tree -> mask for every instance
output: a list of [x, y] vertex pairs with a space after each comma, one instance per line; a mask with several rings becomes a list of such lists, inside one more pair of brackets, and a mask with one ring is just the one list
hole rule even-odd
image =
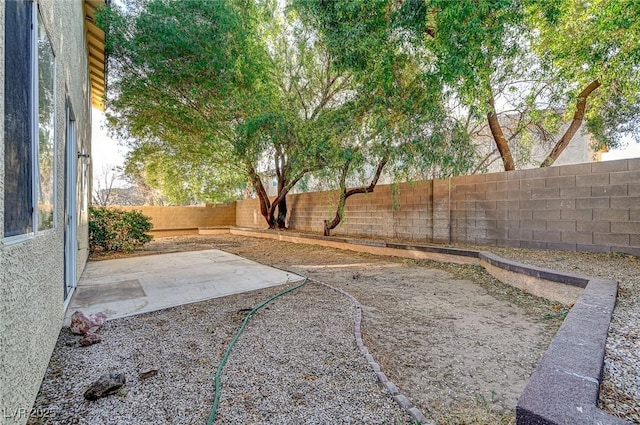
[[92, 203], [99, 206], [104, 206], [113, 205], [114, 191], [113, 185], [120, 176], [117, 168], [111, 165], [104, 164], [100, 174], [94, 179], [93, 186]]
[[[99, 18], [107, 32], [111, 76], [111, 94], [108, 100], [109, 120], [115, 134], [133, 146], [135, 159], [130, 162], [131, 168], [144, 168], [148, 184], [175, 192], [176, 199], [187, 194], [202, 194], [202, 186], [222, 188], [242, 177], [250, 182], [259, 199], [261, 212], [270, 228], [285, 227], [286, 195], [305, 174], [322, 167], [324, 154], [331, 149], [332, 142], [325, 130], [345, 103], [350, 78], [334, 71], [332, 57], [326, 54], [310, 32], [292, 17], [281, 14], [277, 1], [258, 3], [248, 0], [170, 2], [163, 0], [152, 0], [130, 13], [114, 8], [106, 10]], [[274, 200], [270, 200], [262, 183], [263, 173], [274, 172], [278, 181], [278, 192]], [[187, 167], [195, 174], [207, 174], [206, 179], [184, 179]]]
[[565, 88], [568, 103], [575, 103], [569, 127], [540, 166], [550, 166], [568, 144], [582, 122], [586, 121], [587, 127], [597, 140], [597, 148], [618, 146], [621, 136], [631, 133], [640, 143], [640, 32], [640, 8], [635, 0], [608, 1], [598, 0], [583, 1], [567, 0], [560, 2], [546, 1], [531, 2], [528, 8], [530, 23], [540, 35], [534, 39], [534, 47], [547, 68], [558, 69], [558, 84]]
[[304, 22], [317, 29], [329, 52], [336, 57], [335, 66], [352, 76], [354, 97], [351, 121], [359, 124], [342, 130], [339, 145], [324, 175], [339, 178], [336, 184], [340, 194], [333, 219], [324, 221], [324, 232], [327, 236], [342, 220], [347, 199], [353, 195], [372, 193], [383, 173], [392, 178], [410, 179], [424, 176], [424, 170], [438, 170], [438, 175], [468, 169], [470, 146], [468, 138], [455, 131], [455, 124], [446, 119], [443, 101], [443, 89], [438, 79], [428, 70], [433, 64], [425, 49], [415, 49], [407, 45], [406, 34], [395, 29], [393, 15], [396, 2], [384, 0], [353, 0], [328, 2], [308, 0], [293, 2]]
[[207, 155], [185, 155], [175, 150], [173, 144], [153, 143], [148, 142], [142, 143], [136, 143], [136, 147], [128, 153], [125, 162], [124, 171], [130, 183], [137, 188], [146, 198], [149, 204], [163, 204], [186, 205], [201, 202], [214, 203], [228, 203], [241, 197], [245, 179], [237, 169], [228, 170], [229, 164], [212, 164]]
[[[148, 2], [133, 3], [133, 7], [118, 9], [115, 5], [102, 11], [98, 18], [108, 35], [109, 75], [110, 89], [107, 118], [113, 134], [133, 149], [127, 171], [143, 167], [150, 186], [166, 183], [164, 187], [176, 201], [186, 197], [179, 165], [196, 161], [208, 163], [216, 171], [208, 176], [210, 181], [226, 182], [239, 178], [239, 170], [233, 167], [233, 123], [268, 99], [268, 87], [255, 80], [255, 70], [264, 68], [267, 58], [257, 45], [251, 27], [241, 20], [242, 2], [208, 2], [204, 1], [174, 2], [155, 0]], [[256, 12], [249, 7], [247, 14], [249, 18]], [[229, 192], [220, 195], [228, 198]]]
[[[444, 0], [412, 0], [403, 3], [399, 11], [399, 23], [414, 33], [413, 42], [430, 50], [437, 58], [438, 73], [451, 90], [456, 103], [460, 104], [471, 133], [478, 127], [479, 120], [484, 117], [506, 170], [516, 169], [516, 164], [510, 149], [519, 137], [549, 140], [561, 127], [562, 122], [570, 121], [561, 137], [553, 142], [549, 154], [541, 166], [551, 165], [569, 143], [584, 120], [599, 142], [599, 146], [615, 146], [619, 138], [617, 130], [625, 130], [625, 124], [614, 127], [621, 119], [628, 126], [638, 91], [638, 55], [637, 8], [632, 7], [633, 1], [609, 2], [594, 0], [585, 2], [576, 0], [515, 2], [505, 1], [452, 2]], [[615, 111], [613, 105], [626, 104], [622, 111]], [[504, 129], [504, 121], [514, 123], [512, 128]], [[509, 116], [508, 120], [501, 120], [500, 115]]]
[[[349, 74], [336, 69], [335, 58], [326, 49], [313, 30], [301, 22], [294, 10], [281, 9], [276, 1], [267, 8], [263, 36], [270, 53], [270, 61], [279, 97], [271, 109], [248, 120], [241, 128], [244, 136], [237, 146], [240, 155], [246, 159], [248, 174], [259, 198], [262, 215], [266, 217], [270, 227], [284, 228], [287, 211], [286, 195], [307, 173], [322, 169], [335, 149], [343, 131], [337, 129], [348, 127], [349, 119], [352, 115], [353, 80]], [[272, 202], [267, 195], [257, 168], [253, 164], [260, 163], [266, 154], [272, 158], [272, 167], [262, 167], [274, 173], [277, 179], [277, 195]], [[275, 218], [274, 213], [276, 207], [278, 212]]]

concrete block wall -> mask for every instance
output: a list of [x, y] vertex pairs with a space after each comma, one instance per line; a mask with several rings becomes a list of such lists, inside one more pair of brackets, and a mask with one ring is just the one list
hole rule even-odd
[[[432, 181], [427, 182], [405, 183], [397, 185], [381, 185], [376, 187], [374, 193], [354, 195], [347, 200], [343, 222], [340, 226], [332, 231], [332, 235], [345, 235], [369, 237], [398, 238], [423, 241], [432, 240], [433, 235], [432, 214]], [[339, 195], [337, 191], [326, 191], [291, 195], [287, 197], [288, 207], [288, 227], [300, 231], [322, 233], [324, 220], [332, 220], [335, 214]], [[240, 227], [265, 228], [266, 223], [260, 212], [258, 201], [254, 199], [237, 201], [236, 225]]]
[[616, 161], [591, 163], [462, 177], [455, 179], [452, 215], [452, 241], [456, 242], [533, 248], [603, 252], [620, 251], [640, 255], [640, 158]]
[[236, 205], [233, 203], [226, 205], [184, 206], [113, 206], [116, 208], [130, 211], [135, 210], [142, 211], [143, 214], [151, 217], [154, 231], [164, 230], [185, 229], [192, 229], [201, 227], [232, 226], [236, 224]]
[[[354, 196], [347, 200], [344, 223], [333, 231], [335, 235], [402, 239], [438, 243], [462, 243], [532, 248], [604, 252], [617, 251], [640, 255], [640, 158], [590, 163], [468, 176], [406, 184], [377, 186], [374, 193]], [[334, 191], [290, 195], [288, 199], [290, 214], [289, 228], [299, 231], [323, 232], [323, 220], [333, 218], [339, 193]], [[260, 213], [257, 200], [244, 200], [237, 203], [236, 226], [262, 228], [266, 226]]]

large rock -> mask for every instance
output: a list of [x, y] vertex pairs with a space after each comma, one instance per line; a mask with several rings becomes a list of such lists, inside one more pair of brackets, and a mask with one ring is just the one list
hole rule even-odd
[[84, 396], [85, 399], [93, 401], [113, 393], [123, 386], [126, 382], [125, 375], [121, 373], [116, 373], [112, 374], [103, 374], [98, 380], [91, 384], [89, 388], [85, 391]]
[[75, 311], [71, 317], [70, 331], [75, 334], [81, 335], [85, 335], [91, 332], [95, 332], [99, 327], [103, 325], [105, 321], [107, 316], [104, 312], [100, 312], [95, 314], [88, 317], [80, 311]]

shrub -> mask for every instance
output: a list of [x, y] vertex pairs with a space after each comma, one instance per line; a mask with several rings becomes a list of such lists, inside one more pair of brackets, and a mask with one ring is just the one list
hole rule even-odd
[[111, 251], [122, 251], [126, 252], [131, 251], [139, 247], [152, 240], [152, 236], [146, 233], [152, 229], [151, 218], [144, 215], [139, 211], [126, 211], [119, 209], [93, 206], [89, 208], [89, 242], [91, 251], [95, 251], [99, 249], [106, 252]]

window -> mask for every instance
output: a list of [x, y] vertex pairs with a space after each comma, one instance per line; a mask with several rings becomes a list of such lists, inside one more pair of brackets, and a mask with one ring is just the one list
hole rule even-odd
[[56, 181], [55, 94], [55, 59], [51, 43], [38, 12], [35, 3], [27, 0], [5, 1], [5, 76], [4, 80], [5, 98], [4, 133], [5, 155], [4, 196], [4, 236], [8, 238], [34, 234], [40, 231], [54, 228], [56, 203]]
[[55, 62], [52, 46], [39, 14], [38, 15], [38, 107], [39, 111], [38, 130], [38, 165], [39, 177], [38, 181], [39, 185], [37, 196], [38, 214], [38, 230], [52, 229], [54, 225], [55, 201], [55, 151], [56, 147], [55, 138], [55, 74], [54, 70]]
[[7, 1], [5, 5], [5, 102], [4, 131], [5, 154], [4, 199], [4, 236], [8, 237], [28, 233], [33, 230], [32, 197], [32, 172], [31, 168], [33, 143], [32, 124], [33, 97], [31, 72], [32, 54], [32, 35], [31, 24], [32, 20], [31, 3], [26, 1]]

